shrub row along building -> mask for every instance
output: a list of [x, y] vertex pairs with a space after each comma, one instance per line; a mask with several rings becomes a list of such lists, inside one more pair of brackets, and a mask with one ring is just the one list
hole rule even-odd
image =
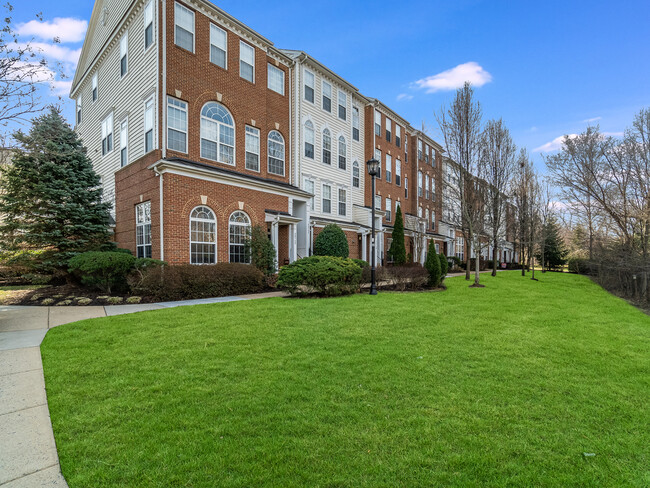
[[[454, 184], [449, 176], [443, 181], [442, 147], [378, 100], [366, 97], [356, 87], [304, 52], [276, 48], [273, 43], [206, 0], [105, 0], [96, 1], [70, 94], [76, 102], [76, 127], [102, 180], [105, 198], [114, 203], [115, 241], [138, 256], [160, 258], [172, 263], [244, 262], [244, 242], [250, 225], [264, 225], [275, 247], [279, 265], [310, 255], [315, 236], [329, 223], [337, 223], [347, 234], [351, 257], [370, 259], [371, 205], [375, 205], [378, 265], [386, 262], [397, 205], [404, 214], [406, 249], [414, 261], [423, 262], [431, 239], [439, 251], [465, 258], [465, 247], [460, 234], [443, 211], [442, 184]], [[374, 196], [365, 162], [373, 157], [382, 162]]]

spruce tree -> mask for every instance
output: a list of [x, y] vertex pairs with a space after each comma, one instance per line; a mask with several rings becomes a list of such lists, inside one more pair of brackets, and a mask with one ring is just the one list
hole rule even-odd
[[536, 257], [539, 262], [542, 262], [542, 252], [544, 252], [544, 257], [543, 261], [547, 270], [559, 268], [565, 264], [567, 260], [568, 250], [560, 233], [560, 227], [555, 217], [551, 216], [548, 220], [543, 229], [543, 237], [540, 244], [540, 252], [537, 253]]
[[435, 247], [435, 243], [432, 239], [429, 244], [427, 258], [425, 262], [425, 267], [429, 274], [429, 286], [434, 287], [438, 287], [441, 282], [441, 269], [440, 260], [436, 251]]
[[444, 281], [444, 280], [448, 273], [448, 269], [449, 265], [446, 257], [444, 253], [440, 252], [439, 256], [441, 271], [441, 282]]
[[394, 227], [392, 233], [392, 242], [388, 253], [392, 256], [395, 265], [402, 265], [406, 263], [406, 254], [403, 219], [400, 205], [397, 205]]
[[108, 228], [110, 203], [103, 203], [99, 177], [95, 172], [79, 137], [64, 120], [59, 109], [53, 106], [43, 115], [33, 120], [28, 135], [19, 130], [13, 135], [20, 147], [14, 151], [11, 165], [3, 172], [1, 184], [4, 192], [0, 195], [0, 214], [4, 215], [0, 226], [0, 245], [9, 250], [44, 250], [42, 258], [55, 267], [64, 267], [68, 259], [79, 252], [97, 249], [109, 244], [110, 236]]

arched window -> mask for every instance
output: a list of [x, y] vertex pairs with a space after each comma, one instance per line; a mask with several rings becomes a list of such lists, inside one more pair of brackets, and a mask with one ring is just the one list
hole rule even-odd
[[311, 121], [307, 120], [304, 125], [304, 145], [305, 143], [304, 152], [304, 156], [313, 159], [314, 157], [314, 127]]
[[339, 160], [339, 168], [345, 170], [346, 170], [346, 161], [347, 161], [346, 157], [347, 153], [346, 148], [346, 141], [344, 137], [340, 136], [338, 140]]
[[284, 176], [285, 174], [285, 146], [283, 136], [277, 131], [270, 131], [268, 138], [268, 173]]
[[214, 214], [211, 209], [205, 206], [201, 206], [194, 208], [190, 215], [190, 264], [212, 264], [216, 263], [216, 219]]
[[229, 261], [232, 263], [250, 263], [250, 257], [246, 249], [246, 241], [247, 241], [251, 225], [250, 220], [247, 214], [241, 211], [236, 211], [230, 216], [229, 225]]
[[223, 163], [235, 165], [235, 154], [234, 147], [235, 143], [234, 126], [234, 122], [232, 116], [226, 108], [220, 104], [215, 102], [208, 102], [202, 107], [200, 124], [201, 148], [201, 157]]
[[330, 131], [328, 129], [324, 129], [322, 143], [323, 143], [322, 156], [322, 161], [326, 164], [331, 165], [331, 146], [332, 144]]
[[360, 186], [360, 182], [359, 163], [356, 161], [354, 161], [353, 164], [352, 177], [352, 181], [353, 187], [359, 188]]

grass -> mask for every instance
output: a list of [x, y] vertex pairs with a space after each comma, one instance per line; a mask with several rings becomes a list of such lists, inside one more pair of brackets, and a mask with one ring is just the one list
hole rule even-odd
[[271, 299], [180, 308], [85, 321], [50, 330], [42, 346], [49, 406], [63, 473], [71, 488], [94, 486], [272, 487], [569, 486], [649, 487], [650, 318], [581, 276], [540, 272], [536, 283], [514, 271], [482, 276], [485, 289], [470, 289], [462, 278], [449, 279], [447, 292], [402, 294], [395, 293], [306, 300]]

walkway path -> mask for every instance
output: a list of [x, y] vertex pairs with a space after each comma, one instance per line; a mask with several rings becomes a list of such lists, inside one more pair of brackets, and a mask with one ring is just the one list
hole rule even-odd
[[281, 292], [152, 304], [73, 307], [0, 306], [0, 487], [6, 488], [67, 487], [67, 483], [61, 474], [47, 403], [40, 349], [40, 345], [48, 330], [53, 327], [85, 319], [181, 306], [283, 296]]

